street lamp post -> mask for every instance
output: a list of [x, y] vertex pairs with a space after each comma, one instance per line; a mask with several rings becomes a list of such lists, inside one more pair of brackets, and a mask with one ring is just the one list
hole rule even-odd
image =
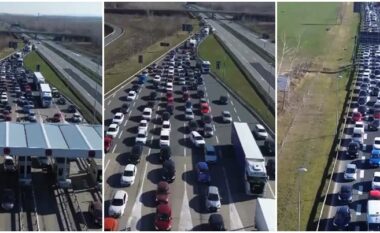
[[298, 175], [298, 231], [300, 231], [301, 225], [301, 183], [300, 176], [302, 176], [302, 174], [307, 172], [307, 169], [305, 167], [301, 167], [297, 169]]

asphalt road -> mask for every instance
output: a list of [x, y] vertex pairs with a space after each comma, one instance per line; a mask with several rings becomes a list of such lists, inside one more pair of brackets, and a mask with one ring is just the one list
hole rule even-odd
[[[268, 93], [273, 102], [275, 102], [275, 69], [262, 58], [241, 41], [233, 35], [222, 26], [221, 26], [217, 20], [205, 19], [206, 22], [217, 30], [214, 33], [220, 37], [220, 38], [225, 44], [239, 60], [244, 66], [252, 75], [255, 79], [260, 85], [263, 90]], [[205, 18], [206, 18], [204, 14], [200, 14]]]
[[124, 30], [121, 28], [115, 25], [108, 23], [107, 24], [113, 27], [114, 31], [110, 34], [104, 38], [104, 45], [105, 47], [109, 45], [113, 42], [117, 40], [119, 38], [124, 34]]
[[44, 43], [46, 43], [57, 49], [71, 58], [89, 69], [100, 76], [102, 76], [102, 65], [95, 62], [89, 57], [83, 54], [77, 53], [68, 49], [63, 46], [59, 44], [54, 42], [55, 41], [44, 40]]
[[[158, 143], [160, 131], [159, 116], [166, 104], [164, 92], [159, 94], [163, 99], [158, 100], [149, 127], [148, 141], [144, 148], [142, 160], [138, 165], [138, 170], [135, 182], [131, 187], [120, 187], [120, 175], [127, 163], [126, 159], [133, 145], [139, 121], [149, 93], [154, 90], [150, 81], [145, 84], [135, 100], [131, 102], [132, 110], [125, 118], [121, 125], [120, 133], [114, 139], [114, 143], [110, 153], [105, 155], [105, 192], [104, 196], [105, 204], [105, 215], [107, 216], [109, 203], [117, 189], [125, 189], [128, 193], [129, 199], [124, 215], [119, 220], [120, 230], [129, 228], [133, 230], [154, 230], [153, 222], [156, 205], [154, 201], [156, 186], [160, 180], [159, 176], [161, 165], [158, 159], [159, 148]], [[232, 154], [231, 141], [231, 126], [221, 122], [220, 115], [222, 110], [230, 110], [234, 121], [247, 122], [252, 127], [257, 121], [228, 91], [209, 75], [204, 75], [206, 97], [209, 101], [214, 122], [215, 135], [211, 138], [206, 138], [206, 143], [214, 145], [221, 159], [218, 164], [211, 168], [212, 183], [219, 187], [222, 200], [222, 207], [219, 213], [223, 215], [227, 229], [232, 230], [254, 230], [254, 218], [256, 201], [254, 197], [245, 195], [242, 185], [234, 170], [237, 165]], [[176, 167], [176, 179], [170, 186], [170, 195], [173, 217], [173, 230], [203, 230], [207, 224], [209, 214], [204, 207], [204, 197], [205, 187], [195, 181], [194, 167], [197, 162], [203, 160], [202, 152], [193, 148], [189, 139], [183, 114], [184, 110], [180, 92], [181, 86], [174, 84], [174, 113], [171, 119], [171, 148]], [[109, 125], [114, 114], [126, 99], [127, 90], [133, 84], [126, 84], [119, 90], [105, 99], [105, 129]], [[274, 198], [275, 186], [275, 181], [270, 180], [265, 191], [265, 197]], [[230, 98], [228, 105], [219, 105], [217, 101], [221, 94], [227, 94]], [[195, 108], [200, 100], [194, 95], [196, 91], [190, 91], [193, 104]], [[200, 114], [196, 111], [196, 119], [200, 119]]]

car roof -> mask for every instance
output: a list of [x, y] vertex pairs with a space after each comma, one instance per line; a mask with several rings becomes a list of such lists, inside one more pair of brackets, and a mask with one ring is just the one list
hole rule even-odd
[[110, 124], [109, 128], [117, 128], [119, 126], [115, 123], [111, 123], [113, 124]]
[[171, 207], [167, 204], [159, 204], [157, 207], [157, 211], [161, 213], [164, 213], [171, 214]]
[[208, 166], [206, 162], [200, 161], [202, 162], [199, 162], [197, 163], [197, 167], [201, 169], [208, 169]]
[[125, 194], [126, 196], [127, 194], [127, 192], [123, 190], [117, 190], [114, 196], [114, 199], [123, 199]]
[[351, 164], [347, 164], [347, 168], [355, 168], [356, 170], [356, 164], [349, 163]]
[[190, 133], [194, 136], [200, 136], [199, 132], [195, 131], [193, 131]]
[[209, 194], [210, 193], [219, 194], [218, 187], [214, 186], [209, 186], [208, 189]]
[[380, 172], [378, 171], [376, 172], [374, 172], [374, 177], [380, 177]]
[[211, 214], [209, 218], [209, 222], [215, 224], [222, 224], [224, 223], [223, 218], [220, 214]]
[[207, 144], [206, 143], [205, 148], [207, 151], [211, 151], [215, 152], [215, 147], [213, 145]]
[[150, 108], [144, 108], [144, 109], [143, 113], [144, 112], [148, 111], [146, 112], [152, 112], [152, 109]]
[[127, 171], [134, 171], [134, 170], [136, 166], [133, 164], [127, 164], [124, 170]]
[[125, 115], [123, 113], [119, 112], [118, 112], [114, 115], [116, 116], [120, 116]]
[[165, 136], [169, 136], [170, 135], [170, 131], [167, 129], [161, 129], [161, 136], [164, 135]]
[[352, 190], [352, 186], [350, 185], [342, 185], [341, 188], [341, 190], [343, 190], [347, 191]]

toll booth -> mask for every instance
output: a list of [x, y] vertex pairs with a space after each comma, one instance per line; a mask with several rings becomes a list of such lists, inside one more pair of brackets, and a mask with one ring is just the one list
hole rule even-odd
[[71, 183], [68, 179], [70, 172], [70, 165], [69, 160], [78, 158], [95, 159], [102, 159], [102, 129], [101, 125], [59, 124], [0, 122], [0, 150], [2, 150], [4, 155], [10, 155], [14, 156], [16, 165], [19, 175], [19, 182], [25, 185], [30, 184], [32, 180], [31, 173], [32, 161], [31, 156], [40, 157], [46, 157], [50, 160], [54, 159], [55, 161], [53, 172], [57, 184], [64, 188], [70, 187]]

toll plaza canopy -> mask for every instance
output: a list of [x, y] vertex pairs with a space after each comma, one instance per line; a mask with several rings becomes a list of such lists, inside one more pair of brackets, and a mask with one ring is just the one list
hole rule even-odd
[[5, 154], [10, 154], [16, 156], [47, 156], [73, 158], [86, 158], [90, 157], [95, 158], [102, 158], [102, 129], [101, 125], [62, 124], [38, 123], [26, 123], [0, 122], [0, 150]]

